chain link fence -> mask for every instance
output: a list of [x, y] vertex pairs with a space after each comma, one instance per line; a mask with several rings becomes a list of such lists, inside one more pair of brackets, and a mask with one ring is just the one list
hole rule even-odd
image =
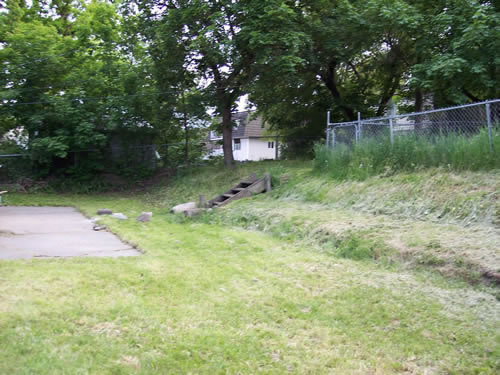
[[472, 136], [484, 131], [488, 132], [490, 151], [492, 151], [493, 138], [500, 130], [500, 99], [460, 106], [399, 115], [393, 114], [389, 116], [379, 118], [361, 119], [359, 115], [357, 121], [337, 123], [330, 123], [330, 113], [328, 113], [326, 140], [327, 147], [333, 148], [337, 145], [342, 144], [350, 146], [368, 138], [378, 138], [389, 139], [393, 145], [397, 138], [411, 135], [430, 139], [452, 135]]
[[[219, 153], [214, 155], [211, 151], [214, 142], [204, 139], [171, 143], [143, 145], [129, 145], [111, 144], [102, 149], [91, 149], [75, 151], [69, 150], [64, 158], [52, 158], [50, 163], [43, 164], [37, 163], [28, 149], [21, 149], [22, 153], [0, 153], [0, 187], [15, 184], [24, 181], [53, 179], [57, 177], [69, 180], [73, 178], [95, 177], [99, 180], [101, 175], [110, 181], [113, 175], [136, 180], [148, 178], [154, 174], [166, 172], [174, 174], [177, 169], [186, 169], [203, 165], [221, 163], [223, 157], [222, 146], [218, 149]], [[271, 136], [262, 138], [263, 144], [257, 145], [267, 151], [268, 143], [272, 143], [273, 157], [269, 157], [269, 153], [265, 155], [270, 159], [283, 159], [312, 158], [314, 144], [323, 140], [322, 136]], [[245, 162], [249, 160], [240, 160], [236, 159], [237, 162]]]

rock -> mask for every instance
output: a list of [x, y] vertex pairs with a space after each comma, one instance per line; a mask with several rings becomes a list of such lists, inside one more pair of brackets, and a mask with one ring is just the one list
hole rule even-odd
[[489, 271], [485, 271], [484, 273], [483, 271], [483, 276], [488, 279], [489, 279], [497, 284], [497, 285], [500, 284], [500, 272]]
[[112, 210], [108, 209], [98, 209], [97, 212], [98, 215], [111, 215], [113, 213]]
[[102, 225], [94, 225], [93, 228], [94, 231], [99, 231], [106, 230], [106, 226]]
[[152, 216], [152, 212], [142, 212], [141, 215], [138, 216], [136, 220], [139, 222], [148, 222], [150, 221]]
[[181, 213], [187, 210], [193, 209], [196, 208], [196, 203], [194, 202], [186, 202], [188, 203], [181, 204], [174, 206], [171, 210], [172, 213]]
[[121, 220], [127, 220], [128, 218], [127, 216], [121, 213], [115, 213], [111, 215], [114, 219], [115, 218]]
[[204, 210], [201, 208], [193, 208], [184, 211], [184, 215], [187, 217], [192, 217], [200, 215]]
[[100, 220], [102, 219], [98, 217], [93, 217], [95, 218], [91, 218], [90, 221], [92, 223], [96, 223]]

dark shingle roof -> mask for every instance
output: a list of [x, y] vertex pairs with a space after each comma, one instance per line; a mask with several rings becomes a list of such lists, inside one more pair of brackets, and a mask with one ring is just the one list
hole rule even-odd
[[251, 113], [247, 112], [239, 112], [232, 115], [233, 120], [237, 125], [237, 127], [233, 129], [233, 138], [259, 137], [263, 137], [266, 129], [262, 127], [262, 116], [255, 116]]

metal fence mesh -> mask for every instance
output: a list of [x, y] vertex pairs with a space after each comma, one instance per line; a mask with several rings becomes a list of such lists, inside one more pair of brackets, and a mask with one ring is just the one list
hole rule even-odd
[[432, 138], [452, 135], [469, 136], [475, 135], [482, 131], [488, 131], [491, 146], [492, 137], [500, 130], [500, 99], [483, 102], [449, 108], [399, 115], [393, 115], [380, 118], [362, 119], [358, 121], [342, 123], [328, 123], [327, 130], [327, 147], [334, 147], [341, 144], [350, 146], [364, 139], [379, 138], [390, 139], [392, 144], [399, 136], [414, 136]]

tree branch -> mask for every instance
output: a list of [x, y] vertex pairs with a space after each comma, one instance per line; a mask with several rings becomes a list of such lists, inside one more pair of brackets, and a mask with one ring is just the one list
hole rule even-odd
[[342, 98], [337, 86], [336, 79], [336, 73], [335, 71], [337, 64], [336, 60], [331, 60], [328, 65], [325, 72], [320, 72], [319, 74], [322, 80], [330, 92], [334, 100], [341, 110], [342, 110], [349, 120], [354, 121], [355, 117], [354, 110], [342, 103]]
[[474, 95], [464, 87], [462, 87], [462, 90], [463, 94], [467, 96], [468, 98], [474, 102], [479, 102], [482, 100]]

